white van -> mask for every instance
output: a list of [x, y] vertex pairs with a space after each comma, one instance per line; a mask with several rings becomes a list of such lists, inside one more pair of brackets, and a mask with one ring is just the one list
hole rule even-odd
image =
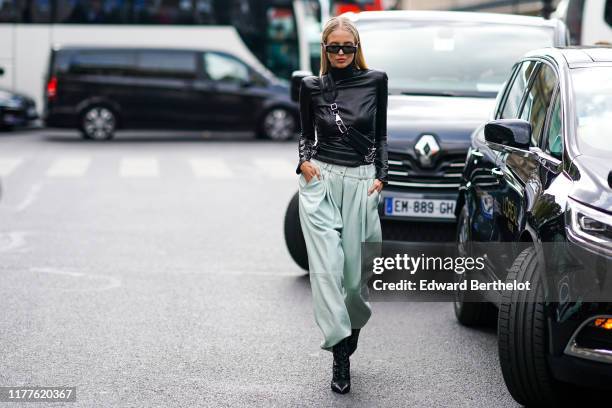
[[561, 0], [555, 12], [551, 17], [555, 17], [564, 21], [569, 28], [572, 44], [589, 45], [608, 43], [612, 45], [612, 0]]

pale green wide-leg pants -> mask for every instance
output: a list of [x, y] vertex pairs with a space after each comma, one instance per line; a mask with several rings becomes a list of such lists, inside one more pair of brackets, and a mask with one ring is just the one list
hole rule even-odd
[[361, 275], [361, 242], [382, 242], [381, 226], [377, 208], [380, 193], [374, 192], [368, 197], [367, 192], [375, 180], [375, 168], [373, 164], [351, 167], [327, 163], [311, 158], [311, 163], [320, 168], [321, 178], [313, 177], [308, 184], [302, 173], [299, 178], [299, 215], [307, 249], [315, 320], [325, 336], [320, 348], [331, 351], [333, 346], [346, 337], [351, 336], [351, 328], [362, 328], [371, 316], [371, 308], [368, 298], [368, 289]]

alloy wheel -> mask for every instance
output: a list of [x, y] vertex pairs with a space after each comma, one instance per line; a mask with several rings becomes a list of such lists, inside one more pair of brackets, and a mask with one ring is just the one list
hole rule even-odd
[[295, 120], [292, 114], [285, 109], [277, 108], [267, 113], [264, 119], [263, 126], [264, 133], [268, 139], [279, 141], [288, 140], [293, 136], [296, 126]]
[[84, 114], [82, 126], [84, 133], [88, 138], [98, 140], [104, 140], [112, 138], [116, 125], [116, 121], [115, 116], [111, 110], [105, 107], [98, 106], [91, 108]]

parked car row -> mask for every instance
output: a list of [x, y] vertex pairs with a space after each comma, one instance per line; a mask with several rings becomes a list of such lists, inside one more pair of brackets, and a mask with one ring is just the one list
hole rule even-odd
[[[408, 230], [414, 221], [429, 220], [431, 230], [445, 222], [453, 225], [460, 255], [473, 244], [514, 243], [515, 251], [492, 259], [478, 279], [487, 281], [532, 282], [533, 291], [484, 291], [479, 299], [465, 299], [465, 292], [456, 292], [454, 310], [459, 323], [469, 326], [497, 323], [501, 371], [513, 399], [526, 406], [561, 406], [595, 394], [588, 389], [612, 387], [612, 303], [606, 297], [592, 302], [593, 288], [612, 288], [612, 152], [608, 136], [612, 113], [612, 47], [571, 48], [564, 23], [533, 18], [461, 13], [378, 12], [354, 15], [366, 50], [374, 43], [388, 45], [368, 55], [368, 63], [389, 73], [388, 135], [390, 178], [379, 209], [382, 220], [400, 223]], [[297, 193], [289, 204], [284, 222], [288, 250], [299, 265], [308, 269], [307, 254], [298, 222]], [[560, 264], [574, 266], [582, 262], [581, 268], [564, 270], [571, 301], [562, 302], [545, 286], [544, 270]], [[564, 251], [554, 259], [542, 255], [541, 245], [550, 242], [564, 245]], [[297, 87], [304, 73], [297, 73], [292, 83]], [[590, 282], [589, 291], [575, 282]]]

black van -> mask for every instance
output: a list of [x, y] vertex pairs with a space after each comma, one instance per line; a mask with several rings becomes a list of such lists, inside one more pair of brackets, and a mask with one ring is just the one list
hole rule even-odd
[[290, 99], [288, 85], [268, 72], [249, 65], [231, 54], [219, 51], [136, 48], [99, 48], [67, 47], [52, 50], [45, 93], [44, 119], [47, 126], [80, 129], [85, 139], [111, 139], [118, 128], [143, 129], [157, 129], [254, 130], [258, 136], [275, 140], [287, 140], [293, 137], [299, 126], [297, 104]]

